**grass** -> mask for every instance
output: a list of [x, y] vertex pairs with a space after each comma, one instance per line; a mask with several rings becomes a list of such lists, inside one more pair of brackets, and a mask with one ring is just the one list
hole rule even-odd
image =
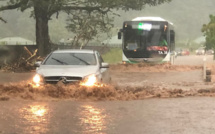
[[103, 58], [105, 62], [112, 64], [121, 62], [122, 60], [122, 49], [120, 48], [112, 48], [110, 51], [103, 55], [102, 54], [102, 58]]

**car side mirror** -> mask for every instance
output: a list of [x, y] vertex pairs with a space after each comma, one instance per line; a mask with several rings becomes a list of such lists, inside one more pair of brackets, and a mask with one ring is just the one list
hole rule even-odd
[[101, 68], [109, 68], [109, 64], [107, 63], [102, 63], [101, 66]]
[[36, 67], [40, 67], [40, 66], [42, 62], [43, 61], [38, 61], [33, 65]]

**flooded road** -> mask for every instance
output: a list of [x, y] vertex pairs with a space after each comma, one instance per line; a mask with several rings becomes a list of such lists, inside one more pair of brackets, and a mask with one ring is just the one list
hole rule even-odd
[[215, 98], [203, 97], [191, 97], [189, 98], [163, 99], [152, 99], [132, 101], [123, 101], [89, 102], [59, 101], [25, 101], [21, 100], [17, 101], [12, 100], [4, 102], [0, 102], [0, 133], [3, 134], [27, 134], [31, 133], [35, 134], [39, 133], [54, 134], [52, 133], [61, 134], [66, 134], [70, 133], [77, 134], [97, 134], [95, 133], [104, 134], [138, 134], [142, 133], [153, 134], [162, 133], [160, 134], [174, 133], [178, 134], [185, 133], [193, 134], [208, 133], [213, 133], [215, 130], [215, 126], [213, 125], [215, 117], [215, 106], [214, 104]]
[[[202, 78], [202, 63], [204, 56], [186, 56], [177, 57], [175, 64], [176, 66], [169, 66], [169, 65], [146, 67], [135, 65], [130, 67], [124, 66], [115, 66], [120, 68], [111, 72], [113, 80], [119, 85], [118, 90], [114, 88], [107, 90], [109, 88], [104, 88], [102, 92], [93, 92], [99, 90], [97, 89], [91, 91], [66, 88], [58, 88], [58, 86], [51, 87], [43, 90], [34, 90], [23, 84], [12, 85], [8, 84], [32, 79], [33, 73], [10, 73], [0, 72], [0, 134], [70, 134], [143, 134], [182, 134], [203, 134], [214, 133], [215, 127], [213, 124], [215, 120], [215, 96], [215, 85], [213, 82], [209, 83], [205, 83]], [[121, 88], [131, 90], [128, 92], [118, 92], [120, 86], [129, 86], [133, 88]], [[102, 100], [100, 97], [105, 95], [102, 93], [108, 93], [111, 98]], [[88, 96], [93, 94], [97, 97], [93, 99]], [[56, 93], [55, 88], [65, 90], [57, 92]], [[212, 61], [210, 55], [207, 61]], [[191, 67], [185, 65], [195, 65]], [[172, 92], [172, 89], [178, 89]], [[150, 100], [147, 96], [151, 96]], [[178, 65], [184, 65], [186, 66], [177, 66]]]

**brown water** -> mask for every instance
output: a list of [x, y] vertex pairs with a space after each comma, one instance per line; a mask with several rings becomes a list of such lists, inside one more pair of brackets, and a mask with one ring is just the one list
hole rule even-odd
[[[187, 57], [178, 57], [178, 61], [185, 64], [195, 62], [195, 66], [171, 66], [167, 65], [157, 66], [134, 65], [130, 66], [121, 65], [117, 66], [113, 66], [112, 77], [114, 81], [114, 85], [110, 85], [100, 88], [89, 88], [77, 86], [51, 85], [47, 85], [41, 88], [33, 88], [29, 86], [27, 80], [32, 79], [33, 73], [6, 73], [0, 72], [0, 134], [27, 134], [31, 133], [36, 134], [69, 134], [67, 133], [77, 134], [155, 134], [159, 133], [164, 134], [172, 133], [176, 134], [187, 133], [191, 134], [214, 133], [215, 129], [213, 124], [215, 119], [214, 106], [215, 87], [214, 83], [204, 83], [202, 79], [202, 73], [201, 68], [202, 62], [202, 57], [189, 56]], [[197, 97], [199, 96], [213, 96], [211, 97]]]
[[20, 100], [0, 101], [0, 134], [27, 134], [31, 133], [36, 134], [51, 134], [55, 133], [66, 134], [70, 133], [75, 134], [138, 134], [142, 133], [153, 134], [169, 134], [174, 133], [178, 134], [185, 133], [193, 134], [212, 133], [215, 131], [214, 122], [215, 114], [214, 112], [215, 108], [214, 104], [215, 98], [197, 97], [188, 97], [190, 98], [160, 99], [151, 99], [135, 101], [100, 101], [94, 102], [86, 101], [82, 102], [63, 100], [65, 101], [28, 101]]
[[0, 101], [6, 101], [12, 99], [36, 100], [81, 100], [86, 101], [91, 100], [89, 101], [108, 100], [140, 100], [150, 98], [171, 98], [191, 96], [215, 96], [215, 89], [211, 83], [208, 87], [202, 87], [191, 89], [185, 89], [181, 87], [185, 86], [186, 87], [193, 86], [197, 87], [198, 83], [179, 83], [175, 83], [175, 86], [171, 87], [164, 84], [160, 85], [156, 84], [154, 85], [132, 86], [120, 86], [108, 85], [101, 87], [88, 87], [77, 85], [66, 85], [62, 84], [58, 85], [45, 85], [41, 87], [35, 88], [28, 85], [28, 83], [23, 82], [21, 83], [0, 85]]

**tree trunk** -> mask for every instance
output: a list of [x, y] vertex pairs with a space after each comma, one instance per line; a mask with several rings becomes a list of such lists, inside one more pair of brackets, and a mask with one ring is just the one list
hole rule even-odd
[[39, 56], [45, 57], [43, 56], [45, 56], [49, 53], [51, 52], [51, 45], [49, 35], [48, 23], [49, 19], [47, 12], [48, 11], [43, 9], [38, 6], [35, 6], [34, 9], [35, 13], [36, 25], [36, 43], [38, 48]]

